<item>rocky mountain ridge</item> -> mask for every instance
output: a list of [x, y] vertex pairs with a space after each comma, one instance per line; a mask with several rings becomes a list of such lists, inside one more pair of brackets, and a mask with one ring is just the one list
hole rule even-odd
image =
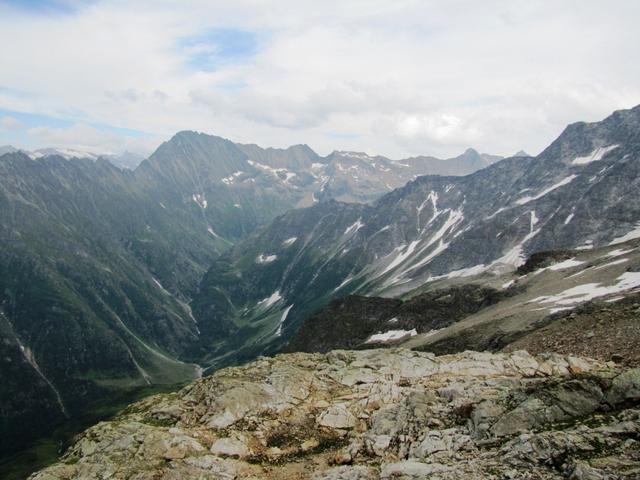
[[329, 201], [277, 217], [270, 225], [216, 260], [203, 280], [192, 306], [206, 329], [227, 335], [227, 340], [216, 342], [207, 362], [227, 362], [230, 355], [242, 359], [279, 348], [301, 326], [301, 322], [333, 299], [352, 294], [397, 297], [428, 283], [483, 274], [498, 276], [521, 265], [529, 254], [544, 250], [570, 248], [588, 249], [640, 236], [640, 107], [614, 113], [601, 122], [572, 124], [538, 157], [511, 157], [465, 177], [422, 176], [367, 206]]
[[88, 429], [58, 463], [32, 476], [32, 480], [120, 478], [150, 479], [154, 478], [368, 480], [440, 478], [496, 479], [503, 478], [552, 479], [631, 479], [640, 476], [640, 408], [640, 369], [621, 369], [614, 364], [552, 354], [532, 356], [523, 351], [504, 354], [466, 352], [445, 356], [399, 350], [374, 350], [366, 351], [334, 351], [327, 354], [290, 354], [260, 359], [242, 367], [224, 369], [173, 394], [150, 397], [126, 409], [121, 416]]
[[[640, 238], [609, 246], [584, 250], [539, 252], [533, 255], [516, 271], [499, 275], [483, 273], [473, 276], [446, 278], [426, 284], [402, 299], [351, 295], [335, 300], [305, 321], [285, 347], [285, 351], [325, 352], [332, 349], [401, 346], [443, 354], [468, 350], [532, 349], [537, 352], [556, 351], [573, 354], [591, 355], [606, 361], [616, 354], [626, 360], [635, 358], [632, 345], [640, 340], [640, 331], [633, 326], [640, 292]], [[587, 338], [581, 329], [591, 325], [592, 334]], [[605, 319], [607, 326], [596, 324], [594, 319]], [[570, 322], [574, 328], [566, 328]]]

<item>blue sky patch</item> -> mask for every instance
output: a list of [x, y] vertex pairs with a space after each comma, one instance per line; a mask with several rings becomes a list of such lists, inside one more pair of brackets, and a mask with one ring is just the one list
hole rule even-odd
[[179, 47], [186, 57], [186, 63], [190, 68], [203, 71], [212, 71], [223, 65], [243, 62], [254, 56], [258, 51], [259, 44], [257, 33], [238, 29], [214, 28], [193, 36], [183, 38], [179, 43]]
[[72, 14], [82, 7], [93, 2], [89, 0], [0, 0], [0, 6], [7, 6], [11, 8], [37, 14]]
[[59, 129], [65, 129], [77, 124], [83, 124], [94, 128], [100, 131], [113, 133], [122, 137], [139, 138], [150, 137], [150, 133], [138, 130], [113, 126], [108, 124], [96, 122], [86, 121], [76, 119], [72, 120], [51, 116], [33, 113], [27, 113], [9, 110], [0, 108], [0, 120], [7, 117], [15, 120], [19, 123], [13, 128], [4, 128], [0, 123], [0, 145], [11, 144], [15, 146], [24, 146], [30, 148], [34, 147], [34, 140], [29, 134], [29, 129], [40, 127], [45, 127]]

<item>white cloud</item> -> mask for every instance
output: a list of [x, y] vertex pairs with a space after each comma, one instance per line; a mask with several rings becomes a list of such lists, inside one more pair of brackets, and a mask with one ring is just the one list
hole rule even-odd
[[[409, 0], [299, 1], [265, 2], [257, 1], [125, 2], [116, 0], [91, 3], [72, 14], [46, 15], [0, 8], [0, 41], [13, 47], [0, 50], [0, 108], [58, 116], [79, 124], [98, 123], [151, 132], [163, 139], [184, 128], [205, 131], [240, 141], [279, 146], [305, 142], [324, 154], [333, 149], [356, 149], [398, 157], [419, 154], [454, 155], [467, 146], [506, 155], [522, 148], [536, 154], [558, 135], [567, 123], [579, 120], [596, 121], [614, 110], [640, 104], [640, 72], [635, 65], [640, 53], [640, 34], [635, 24], [640, 15], [639, 2], [580, 0], [561, 2], [535, 1]], [[214, 28], [236, 29], [256, 34], [257, 53], [199, 71], [187, 55], [216, 54], [218, 47], [200, 42], [184, 47], [181, 42]], [[42, 141], [53, 139], [106, 145], [116, 133], [101, 134], [75, 127], [64, 133], [31, 132]], [[16, 89], [32, 95], [10, 95]]]
[[45, 145], [53, 147], [68, 147], [83, 151], [100, 154], [111, 154], [127, 150], [135, 152], [149, 152], [162, 140], [156, 137], [133, 137], [100, 129], [84, 124], [75, 124], [68, 127], [51, 127], [41, 126], [28, 129], [27, 134], [39, 145]]
[[23, 127], [22, 123], [14, 117], [10, 116], [4, 116], [0, 118], [0, 129], [7, 130], [17, 130]]

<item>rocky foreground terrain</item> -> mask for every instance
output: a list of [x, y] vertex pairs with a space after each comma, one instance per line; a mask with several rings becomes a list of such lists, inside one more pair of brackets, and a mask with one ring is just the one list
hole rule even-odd
[[549, 479], [566, 478], [587, 480], [640, 478], [640, 369], [625, 369], [613, 363], [555, 354], [540, 354], [534, 357], [524, 351], [497, 354], [469, 352], [443, 356], [405, 350], [380, 349], [360, 351], [333, 351], [326, 354], [295, 353], [260, 359], [244, 366], [224, 369], [177, 392], [150, 397], [128, 408], [112, 421], [100, 423], [86, 431], [58, 463], [30, 477], [34, 480], [73, 479], [345, 479], [487, 479], [496, 478]]

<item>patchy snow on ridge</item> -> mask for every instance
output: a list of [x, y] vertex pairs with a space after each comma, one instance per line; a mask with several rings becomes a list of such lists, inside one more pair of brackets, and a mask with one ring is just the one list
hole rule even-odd
[[193, 194], [192, 197], [193, 201], [197, 204], [203, 209], [206, 209], [208, 204], [207, 200], [203, 194]]
[[585, 263], [584, 261], [579, 261], [573, 258], [555, 264], [541, 270], [547, 270], [557, 271], [575, 267], [581, 265]]
[[607, 253], [606, 255], [612, 257], [620, 256], [628, 254], [633, 252], [636, 249], [621, 250], [623, 249], [616, 249]]
[[353, 232], [353, 233], [357, 232], [360, 228], [364, 227], [364, 222], [363, 224], [360, 217], [355, 223], [350, 226], [345, 230], [344, 235], [347, 235]]
[[534, 209], [530, 213], [530, 232], [521, 241], [521, 242], [512, 248], [505, 254], [501, 257], [493, 262], [492, 265], [504, 264], [518, 267], [525, 262], [524, 247], [525, 244], [539, 233], [541, 229], [534, 230], [534, 226], [538, 223], [539, 220]]
[[566, 218], [564, 222], [564, 225], [568, 225], [574, 217], [574, 213], [572, 211]]
[[273, 254], [274, 255], [268, 255], [260, 254], [256, 259], [256, 263], [261, 264], [266, 264], [271, 263], [277, 259], [277, 255]]
[[353, 279], [353, 276], [349, 275], [334, 289], [332, 293], [335, 293], [347, 284]]
[[599, 147], [594, 150], [589, 154], [585, 156], [576, 158], [570, 163], [573, 165], [582, 165], [601, 160], [607, 153], [619, 147], [619, 145], [616, 144], [604, 147]]
[[258, 302], [257, 305], [264, 308], [268, 308], [279, 302], [282, 298], [282, 297], [279, 290], [277, 290], [268, 297]]
[[640, 272], [625, 272], [617, 278], [617, 283], [609, 286], [604, 286], [599, 283], [589, 283], [570, 288], [556, 295], [538, 297], [527, 303], [551, 304], [555, 306], [569, 306], [574, 305], [588, 301], [598, 297], [622, 292], [640, 287]]
[[379, 343], [383, 343], [393, 341], [398, 341], [410, 337], [417, 336], [416, 328], [408, 331], [406, 330], [391, 330], [385, 333], [375, 334], [370, 337], [365, 342], [366, 344]]
[[277, 336], [275, 337], [280, 337], [282, 334], [282, 329], [285, 321], [289, 313], [289, 312], [294, 305], [293, 304], [287, 307], [286, 307], [279, 321], [279, 322], [275, 335]]
[[217, 238], [222, 238], [210, 227], [207, 228], [208, 233]]
[[152, 276], [152, 279], [153, 281], [160, 290], [166, 295], [172, 296], [171, 295], [156, 278]]
[[633, 229], [625, 234], [621, 236], [616, 238], [609, 243], [609, 245], [614, 245], [628, 241], [633, 239], [640, 238], [640, 223], [637, 223]]
[[221, 179], [222, 182], [228, 185], [230, 185], [234, 183], [235, 178], [243, 174], [245, 172], [241, 171], [236, 171], [229, 176]]
[[413, 240], [408, 246], [404, 245], [400, 246], [395, 249], [400, 251], [405, 250], [403, 253], [399, 253], [394, 259], [391, 263], [389, 263], [379, 275], [380, 276], [385, 274], [399, 265], [405, 260], [411, 256], [419, 242], [419, 240]]
[[517, 200], [515, 203], [518, 205], [523, 205], [532, 201], [536, 200], [561, 187], [568, 184], [574, 180], [578, 175], [571, 175], [566, 177], [560, 181], [553, 185], [545, 189], [541, 192], [536, 195], [532, 196], [527, 196]]
[[620, 264], [625, 263], [629, 261], [629, 258], [620, 258], [622, 259], [617, 259], [605, 264], [599, 266], [594, 268], [594, 270], [597, 270]]
[[285, 168], [274, 168], [260, 163], [252, 160], [246, 160], [250, 165], [254, 167], [269, 173], [278, 178], [280, 178], [279, 173], [284, 173], [286, 177], [284, 181], [288, 183], [290, 179], [296, 176], [296, 174], [290, 171]]

